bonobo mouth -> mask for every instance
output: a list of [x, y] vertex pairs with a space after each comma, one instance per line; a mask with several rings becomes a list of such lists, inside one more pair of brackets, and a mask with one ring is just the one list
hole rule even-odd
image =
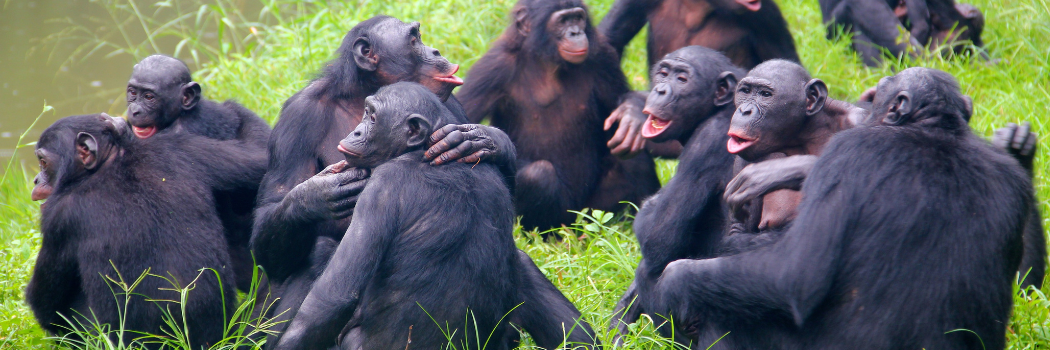
[[581, 48], [583, 49], [575, 50], [563, 48], [559, 48], [559, 52], [563, 59], [569, 62], [577, 64], [581, 63], [586, 60], [588, 53], [588, 49], [585, 45]]
[[757, 140], [745, 136], [741, 133], [736, 131], [731, 131], [727, 134], [730, 138], [727, 143], [727, 148], [728, 152], [732, 154], [736, 154], [746, 149], [754, 144]]
[[132, 126], [132, 130], [136, 137], [142, 139], [146, 139], [152, 136], [156, 133], [157, 129], [155, 125], [149, 125], [151, 126], [140, 127], [136, 126]]
[[52, 187], [47, 184], [36, 184], [33, 189], [31, 193], [31, 199], [34, 201], [38, 201], [46, 199], [51, 195], [52, 191]]
[[648, 116], [641, 132], [642, 137], [649, 139], [656, 137], [663, 133], [672, 122], [671, 120], [663, 119], [658, 117], [647, 110], [643, 110], [643, 113], [647, 114]]
[[360, 158], [363, 156], [362, 155], [349, 150], [340, 142], [337, 148], [338, 151], [349, 157], [356, 158]]
[[463, 85], [464, 81], [460, 78], [454, 75], [459, 69], [459, 65], [452, 65], [452, 71], [445, 76], [434, 76], [433, 79], [442, 82], [450, 84], [457, 86]]
[[739, 3], [743, 6], [749, 11], [755, 12], [761, 9], [761, 0], [738, 0], [738, 4]]

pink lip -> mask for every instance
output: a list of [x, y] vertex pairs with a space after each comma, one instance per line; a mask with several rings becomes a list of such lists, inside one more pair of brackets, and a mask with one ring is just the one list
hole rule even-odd
[[747, 0], [740, 2], [747, 10], [754, 12], [759, 11], [761, 8], [761, 0], [754, 0], [746, 1]]
[[744, 150], [753, 145], [756, 141], [742, 137], [738, 133], [730, 132], [729, 134], [730, 138], [727, 143], [727, 148], [728, 152], [732, 154], [736, 154]]
[[361, 155], [357, 153], [350, 151], [347, 149], [341, 144], [337, 145], [337, 150], [344, 154], [349, 155], [353, 157], [361, 157]]
[[142, 127], [132, 126], [133, 131], [136, 137], [142, 139], [146, 139], [154, 135], [157, 130], [156, 126], [150, 126]]
[[463, 85], [464, 81], [460, 78], [454, 75], [459, 69], [459, 65], [453, 65], [453, 71], [446, 76], [435, 76], [434, 79], [439, 81], [458, 86]]
[[664, 132], [671, 123], [673, 121], [660, 118], [651, 113], [646, 110], [642, 112], [648, 115], [647, 119], [641, 131], [641, 136], [647, 139], [651, 139], [658, 136]]

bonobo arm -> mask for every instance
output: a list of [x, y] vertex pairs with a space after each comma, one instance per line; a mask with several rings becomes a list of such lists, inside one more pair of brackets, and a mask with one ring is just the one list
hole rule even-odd
[[525, 329], [533, 338], [537, 346], [544, 349], [558, 349], [564, 343], [569, 348], [576, 349], [580, 348], [589, 349], [601, 348], [601, 344], [591, 326], [585, 321], [581, 319], [581, 313], [545, 276], [525, 252], [518, 250], [523, 284], [519, 290], [520, 295], [524, 298], [524, 303], [511, 315], [511, 321]]
[[472, 123], [478, 123], [487, 117], [491, 117], [496, 108], [505, 96], [504, 88], [513, 77], [515, 64], [502, 47], [497, 47], [492, 49], [481, 58], [471, 69], [467, 76], [467, 80], [455, 96], [464, 105], [467, 120]]
[[[356, 210], [357, 214], [321, 276], [314, 284], [296, 315], [278, 341], [276, 350], [305, 349], [324, 349], [334, 345], [338, 334], [352, 317], [359, 304], [361, 295], [377, 269], [389, 244], [398, 233], [397, 212], [403, 186], [398, 178], [388, 179], [379, 175], [362, 194]], [[397, 176], [390, 171], [383, 174]]]
[[771, 192], [782, 189], [800, 190], [803, 182], [818, 159], [816, 155], [797, 155], [778, 159], [768, 160], [748, 165], [730, 181], [726, 188], [724, 197], [733, 212], [740, 208], [743, 204]]
[[663, 0], [617, 0], [612, 6], [609, 11], [598, 26], [599, 33], [605, 36], [610, 44], [614, 47], [619, 56], [621, 56], [626, 45], [638, 34], [648, 21], [648, 14]]
[[210, 184], [213, 190], [219, 191], [249, 188], [256, 188], [266, 172], [267, 156], [265, 150], [257, 145], [257, 141], [250, 139], [217, 140], [191, 134], [181, 134], [179, 135], [159, 135], [157, 136], [175, 138], [184, 151], [179, 153], [192, 158], [189, 163], [197, 166], [196, 175], [202, 180]]
[[[1023, 238], [1024, 242], [1024, 252], [1019, 270], [1022, 288], [1029, 286], [1041, 287], [1045, 276], [1047, 251], [1046, 240], [1043, 228], [1041, 215], [1037, 206], [1033, 205], [1026, 224]], [[993, 134], [992, 143], [1013, 156], [1026, 170], [1030, 176], [1034, 176], [1034, 159], [1036, 154], [1038, 135], [1032, 132], [1029, 121], [1021, 125], [1010, 123], [1005, 127], [999, 129]]]
[[305, 100], [302, 94], [309, 92], [308, 88], [289, 99], [282, 110], [281, 118], [273, 132], [269, 144], [269, 158], [268, 167], [260, 185], [250, 245], [258, 263], [264, 267], [269, 278], [279, 282], [305, 267], [319, 230], [342, 232], [345, 224], [334, 220], [344, 218], [349, 212], [366, 181], [361, 179], [362, 172], [325, 173], [319, 175], [322, 160], [316, 152], [326, 135], [318, 135], [320, 126], [326, 127], [334, 123], [329, 119], [335, 112], [327, 114], [317, 102]]
[[247, 146], [265, 151], [271, 130], [267, 122], [245, 107], [232, 101], [227, 101], [223, 104], [234, 111], [240, 120], [240, 125], [236, 139], [244, 140], [248, 142]]
[[[41, 327], [51, 334], [61, 334], [69, 331], [59, 325], [65, 324], [59, 312], [72, 317], [70, 309], [73, 298], [80, 290], [75, 243], [70, 241], [79, 235], [63, 227], [91, 227], [76, 225], [65, 218], [55, 217], [45, 217], [42, 233], [42, 243], [31, 278], [25, 290], [26, 302], [31, 308]], [[48, 202], [52, 206], [59, 204]], [[59, 224], [47, 224], [54, 221]], [[59, 207], [52, 210], [61, 210]]]
[[517, 160], [516, 149], [509, 137], [502, 131], [497, 128], [480, 124], [469, 124], [455, 125], [451, 124], [438, 129], [430, 136], [429, 143], [430, 147], [424, 155], [426, 160], [430, 160], [432, 165], [439, 165], [454, 161], [465, 163], [477, 163], [481, 161], [491, 162], [499, 168], [509, 188], [513, 192], [517, 170]]
[[766, 247], [736, 255], [703, 260], [678, 260], [668, 265], [655, 287], [653, 312], [660, 314], [670, 313], [683, 328], [698, 326], [703, 333], [703, 324], [711, 320], [723, 324], [743, 324], [760, 321], [771, 315], [780, 315], [799, 324], [806, 319], [825, 297], [830, 289], [840, 257], [843, 238], [849, 229], [855, 207], [843, 204], [857, 203], [855, 192], [865, 189], [863, 182], [869, 179], [851, 180], [861, 169], [847, 169], [839, 164], [846, 163], [838, 159], [822, 169], [819, 163], [813, 173], [822, 175], [808, 180], [798, 218], [780, 240]]

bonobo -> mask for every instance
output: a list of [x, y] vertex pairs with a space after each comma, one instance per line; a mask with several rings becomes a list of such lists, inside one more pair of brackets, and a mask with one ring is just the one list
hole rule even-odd
[[704, 347], [728, 332], [715, 348], [850, 349], [860, 348], [1003, 349], [1011, 307], [1013, 275], [1022, 253], [1022, 232], [1033, 202], [1031, 182], [1016, 161], [974, 135], [965, 122], [970, 112], [955, 80], [944, 72], [923, 68], [911, 68], [880, 81], [873, 107], [874, 123], [835, 134], [802, 187], [803, 197], [798, 216], [780, 240], [764, 247], [735, 255], [701, 260], [679, 260], [668, 265], [654, 289], [657, 302], [651, 312], [672, 316], [679, 330], [697, 336]]
[[614, 135], [603, 133], [603, 121], [617, 107], [618, 99], [630, 92], [615, 51], [592, 27], [588, 13], [582, 0], [551, 1], [521, 0], [514, 6], [511, 23], [497, 42], [471, 69], [466, 83], [457, 95], [464, 101], [467, 117], [474, 123], [490, 117], [492, 125], [508, 132], [516, 147], [521, 168], [517, 173], [514, 200], [517, 213], [522, 216], [521, 225], [527, 230], [536, 228], [543, 231], [571, 223], [577, 216], [569, 211], [590, 207], [614, 212], [626, 208], [622, 201], [637, 203], [660, 188], [652, 159], [646, 153], [623, 161], [612, 155], [606, 143]]
[[[190, 343], [195, 348], [214, 344], [222, 339], [227, 315], [233, 312], [236, 295], [232, 283], [230, 262], [212, 192], [245, 186], [243, 174], [260, 170], [252, 169], [264, 159], [239, 140], [220, 141], [184, 133], [158, 134], [145, 141], [135, 138], [131, 127], [122, 119], [96, 114], [63, 118], [44, 131], [35, 147], [41, 170], [34, 181], [33, 200], [47, 200], [41, 207], [42, 244], [26, 294], [26, 300], [40, 324], [49, 333], [59, 335], [92, 322], [158, 335], [171, 332], [162, 310], [170, 311], [175, 320], [185, 320]], [[125, 307], [122, 294], [115, 297], [109, 279], [131, 282], [147, 270], [152, 275], [142, 279]], [[181, 306], [167, 304], [166, 300], [180, 300], [175, 287], [192, 287]]]
[[[461, 106], [449, 93], [462, 81], [453, 74], [459, 69], [436, 50], [423, 44], [419, 23], [405, 23], [393, 17], [377, 16], [355, 25], [346, 35], [336, 53], [338, 57], [329, 62], [318, 77], [286, 101], [269, 142], [269, 166], [260, 186], [251, 244], [255, 257], [270, 279], [277, 284], [281, 300], [273, 310], [282, 319], [293, 316], [316, 275], [310, 271], [321, 271], [326, 260], [315, 248], [340, 240], [347, 229], [357, 196], [364, 186], [366, 173], [359, 171], [321, 172], [328, 166], [345, 158], [334, 146], [357, 126], [363, 114], [365, 98], [384, 86], [400, 81], [419, 82], [440, 96], [448, 98], [443, 102], [453, 113], [455, 124], [467, 123]], [[514, 148], [506, 134], [495, 128], [482, 125], [449, 125], [437, 132], [434, 148], [425, 155], [434, 163], [490, 161], [500, 166], [501, 171], [511, 182], [516, 171]], [[280, 330], [285, 322], [270, 329]], [[333, 241], [317, 239], [329, 236]]]
[[[231, 100], [219, 103], [202, 98], [200, 85], [192, 80], [191, 72], [181, 60], [161, 55], [153, 55], [147, 57], [134, 66], [127, 88], [128, 118], [135, 136], [145, 140], [158, 133], [173, 132], [183, 132], [220, 140], [241, 139], [246, 141], [248, 146], [242, 151], [258, 153], [251, 158], [259, 159], [260, 163], [251, 167], [260, 171], [243, 173], [245, 186], [215, 194], [233, 265], [238, 288], [246, 292], [250, 287], [253, 269], [253, 261], [248, 247], [252, 222], [251, 218], [259, 185], [265, 169], [266, 144], [270, 133], [270, 127], [266, 122], [243, 106]], [[232, 156], [215, 150], [206, 151], [224, 157]]]
[[[699, 46], [689, 46], [670, 53], [654, 66], [651, 73], [652, 88], [643, 111], [649, 115], [641, 134], [651, 141], [678, 140], [685, 146], [675, 176], [655, 195], [644, 203], [637, 215], [633, 227], [641, 247], [642, 259], [637, 268], [634, 281], [617, 306], [612, 326], [617, 327], [621, 334], [628, 331], [627, 325], [637, 320], [641, 313], [652, 311], [652, 288], [667, 264], [676, 259], [710, 257], [717, 253], [727, 221], [725, 206], [722, 201], [722, 191], [732, 176], [734, 157], [726, 151], [727, 133], [735, 109], [733, 99], [738, 77], [743, 76], [745, 71], [735, 66], [722, 53]], [[687, 343], [687, 339], [679, 337], [678, 342]], [[662, 332], [670, 327], [661, 327]]]
[[[860, 54], [865, 64], [869, 66], [875, 66], [881, 63], [885, 51], [894, 57], [898, 57], [907, 52], [909, 48], [914, 51], [921, 50], [924, 45], [936, 48], [942, 45], [951, 45], [953, 51], [958, 53], [965, 49], [959, 42], [967, 41], [978, 47], [984, 46], [980, 36], [984, 26], [984, 17], [977, 8], [968, 4], [957, 4], [952, 0], [819, 0], [824, 23], [828, 25], [828, 38], [833, 38], [842, 33], [848, 33], [852, 35], [854, 49]], [[904, 40], [897, 39], [901, 32], [908, 32]]]
[[[367, 98], [362, 121], [336, 148], [345, 155], [347, 165], [372, 169], [372, 176], [360, 196], [351, 225], [322, 275], [314, 284], [294, 319], [278, 342], [277, 349], [318, 349], [331, 346], [351, 317], [360, 318], [359, 331], [344, 335], [343, 345], [354, 349], [443, 348], [450, 343], [458, 347], [481, 349], [489, 338], [501, 340], [516, 331], [503, 318], [514, 319], [515, 306], [529, 302], [520, 289], [527, 277], [513, 240], [514, 217], [510, 194], [495, 166], [488, 164], [453, 164], [434, 168], [422, 159], [430, 132], [455, 119], [434, 93], [415, 83], [397, 83], [380, 89], [376, 95]], [[526, 331], [561, 335], [563, 329], [587, 335], [584, 347], [594, 346], [593, 332], [584, 321], [568, 320], [570, 324], [544, 324], [537, 328], [524, 327]], [[493, 348], [504, 349], [513, 344], [500, 343]]]
[[650, 66], [670, 52], [689, 45], [699, 45], [723, 52], [736, 65], [746, 68], [751, 68], [764, 61], [776, 58], [799, 61], [791, 34], [775, 1], [768, 0], [617, 0], [599, 26], [599, 31], [608, 38], [610, 44], [621, 54], [633, 37], [648, 23], [649, 27], [647, 49]]
[[[736, 108], [728, 134], [730, 138], [727, 144], [728, 152], [740, 156], [745, 162], [760, 162], [774, 154], [790, 156], [799, 155], [819, 155], [822, 149], [834, 134], [859, 124], [866, 118], [866, 111], [844, 102], [829, 98], [826, 85], [821, 79], [812, 79], [806, 69], [796, 63], [782, 60], [770, 60], [754, 68], [737, 84], [735, 96]], [[737, 217], [743, 216], [743, 231], [753, 233], [762, 230], [783, 228], [794, 217], [797, 204], [801, 198], [797, 191], [785, 189], [765, 194], [761, 200], [753, 201], [747, 211], [733, 209]]]

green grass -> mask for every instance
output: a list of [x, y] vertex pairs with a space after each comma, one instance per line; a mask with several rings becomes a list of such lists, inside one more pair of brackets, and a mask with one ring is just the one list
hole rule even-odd
[[[363, 0], [346, 3], [265, 0], [264, 4], [249, 4], [250, 11], [238, 11], [231, 0], [220, 0], [204, 7], [193, 1], [151, 4], [99, 1], [99, 6], [110, 8], [115, 24], [102, 31], [88, 24], [56, 34], [46, 42], [74, 41], [85, 45], [77, 55], [131, 55], [138, 59], [166, 47], [191, 64], [209, 99], [236, 99], [272, 122], [276, 117], [284, 100], [302, 87], [332, 55], [346, 31], [360, 21], [379, 13], [422, 22], [424, 41], [467, 71], [503, 29], [513, 0], [457, 0], [385, 1]], [[891, 64], [881, 69], [865, 69], [846, 43], [826, 41], [816, 0], [777, 0], [793, 32], [803, 62], [813, 75], [826, 81], [834, 98], [855, 99], [861, 91], [903, 66], [925, 66], [944, 70], [958, 77], [964, 92], [976, 100], [972, 127], [984, 136], [1008, 122], [1031, 121], [1035, 130], [1044, 136], [1050, 134], [1050, 119], [1046, 116], [1050, 100], [1050, 4], [1047, 0], [974, 0], [987, 16], [984, 38], [991, 56], [1002, 61], [997, 66], [965, 58], [945, 60], [935, 57]], [[610, 218], [596, 213], [597, 221], [581, 215], [579, 230], [586, 231], [586, 239], [553, 244], [537, 243], [533, 236], [519, 235], [519, 246], [529, 253], [556, 285], [579, 307], [591, 324], [603, 331], [617, 299], [630, 282], [640, 254], [627, 217]], [[48, 343], [21, 297], [39, 247], [38, 204], [29, 200], [34, 169], [10, 168], [0, 188], [0, 328], [0, 349], [46, 348]], [[1050, 289], [1045, 288], [1028, 297], [1018, 293], [1008, 335], [1011, 349], [1050, 348], [1050, 300], [1045, 295]], [[647, 86], [643, 34], [628, 47], [623, 67], [632, 85], [640, 89]], [[650, 322], [641, 322], [627, 340], [628, 349], [670, 349], [668, 341], [654, 335]], [[1041, 143], [1036, 164], [1036, 183], [1042, 212], [1049, 212], [1046, 163], [1048, 143]], [[590, 0], [593, 18], [602, 18], [613, 0]], [[665, 181], [673, 172], [675, 162], [661, 161], [661, 179]], [[204, 31], [219, 32], [219, 39], [197, 40]]]

